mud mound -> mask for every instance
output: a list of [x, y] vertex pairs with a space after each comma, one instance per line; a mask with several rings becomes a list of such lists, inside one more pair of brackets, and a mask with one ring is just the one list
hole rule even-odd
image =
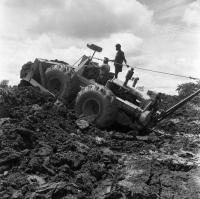
[[[115, 130], [106, 131], [102, 131], [83, 120], [77, 118], [74, 111], [63, 106], [58, 107], [54, 105], [55, 99], [50, 96], [40, 93], [40, 91], [32, 87], [14, 87], [8, 90], [1, 90], [1, 99], [2, 105], [7, 108], [6, 117], [0, 118], [0, 198], [7, 199], [39, 199], [43, 198], [64, 199], [68, 198], [73, 199], [95, 198], [99, 199], [144, 198], [198, 198], [198, 186], [193, 180], [195, 172], [198, 173], [198, 165], [196, 162], [196, 155], [200, 141], [197, 132], [199, 128], [199, 122], [198, 112], [194, 106], [188, 105], [185, 112], [180, 112], [171, 119], [167, 119], [160, 124], [159, 128], [151, 132], [149, 136], [137, 136], [137, 132], [133, 131], [125, 132], [119, 132]], [[187, 116], [191, 111], [192, 115], [186, 124]], [[193, 123], [192, 132], [190, 127], [190, 134], [188, 125]], [[196, 124], [196, 129], [193, 128]]]
[[9, 108], [9, 119], [1, 119], [0, 154], [1, 189], [0, 194], [0, 198], [62, 198], [71, 194], [76, 198], [88, 198], [92, 196], [92, 192], [100, 181], [108, 177], [112, 178], [113, 169], [119, 159], [113, 153], [109, 154], [99, 147], [100, 143], [95, 139], [99, 133], [102, 134], [102, 132], [94, 127], [88, 125], [87, 129], [81, 129], [76, 123], [77, 119], [72, 110], [68, 110], [64, 107], [60, 108], [53, 106], [54, 99], [45, 95], [41, 94], [38, 90], [30, 87], [24, 88], [14, 88], [3, 94], [4, 102]]

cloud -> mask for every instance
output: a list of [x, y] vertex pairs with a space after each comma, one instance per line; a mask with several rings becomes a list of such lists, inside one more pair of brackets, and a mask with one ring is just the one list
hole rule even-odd
[[[199, 70], [200, 58], [199, 54], [200, 52], [200, 30], [199, 26], [200, 16], [200, 1], [196, 1], [186, 5], [186, 2], [183, 0], [181, 5], [181, 9], [185, 5], [184, 11], [179, 21], [174, 24], [169, 21], [162, 24], [156, 24], [154, 34], [148, 37], [144, 38], [142, 43], [139, 47], [140, 51], [142, 51], [141, 55], [136, 57], [132, 56], [131, 59], [133, 63], [140, 64], [146, 68], [151, 68], [156, 70], [167, 71], [183, 75], [187, 75], [200, 76], [200, 68]], [[168, 1], [167, 8], [173, 1]], [[153, 2], [158, 2], [157, 0]]]
[[128, 32], [136, 33], [138, 32], [146, 34], [147, 30], [151, 31], [152, 20], [151, 20], [153, 13], [145, 6], [136, 1], [126, 0], [122, 1], [116, 0], [102, 1], [96, 0], [73, 0], [62, 1], [53, 0], [49, 1], [45, 0], [34, 2], [35, 1], [17, 0], [15, 1], [5, 1], [4, 7], [6, 10], [6, 16], [8, 23], [10, 18], [12, 23], [14, 22], [26, 29], [30, 35], [37, 34], [53, 34], [60, 35], [65, 38], [69, 37], [86, 39], [87, 38], [98, 38], [107, 37], [113, 33]]
[[183, 17], [183, 21], [187, 23], [188, 26], [193, 26], [191, 25], [200, 26], [200, 1], [198, 0], [190, 4], [188, 8], [186, 10]]
[[65, 1], [61, 0], [43, 0], [37, 1], [37, 4], [35, 1], [27, 0], [16, 0], [12, 1], [2, 0], [3, 1], [5, 6], [9, 8], [11, 8], [23, 10], [27, 10], [33, 12], [35, 12], [37, 10], [41, 10], [54, 8], [58, 8], [63, 6], [64, 4], [65, 6]]
[[173, 24], [180, 25], [180, 23], [179, 23], [185, 11], [185, 10], [191, 2], [196, 1], [194, 0], [180, 0], [176, 1], [172, 0], [167, 0], [163, 1], [157, 0], [139, 0], [139, 2], [144, 3], [146, 6], [147, 4], [149, 8], [154, 10], [154, 14], [153, 19], [157, 22], [155, 23], [164, 24]]

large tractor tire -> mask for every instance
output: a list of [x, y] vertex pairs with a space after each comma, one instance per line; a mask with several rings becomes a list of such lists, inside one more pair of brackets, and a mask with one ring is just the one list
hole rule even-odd
[[22, 78], [26, 77], [27, 74], [31, 71], [31, 67], [33, 63], [31, 62], [27, 62], [27, 63], [23, 65], [21, 70], [20, 73], [20, 78]]
[[77, 114], [85, 116], [87, 118], [92, 118], [92, 120], [97, 126], [101, 128], [105, 128], [110, 126], [114, 123], [117, 113], [116, 99], [112, 92], [105, 87], [100, 85], [94, 84], [96, 85], [90, 85], [84, 88], [79, 92], [77, 97], [76, 100], [75, 109]]
[[48, 68], [47, 69], [45, 72], [45, 78], [46, 88], [51, 92], [57, 96], [61, 95], [65, 89], [66, 85], [66, 75], [65, 75], [68, 69], [68, 67], [66, 67], [66, 65], [57, 64], [59, 65], [54, 65]]

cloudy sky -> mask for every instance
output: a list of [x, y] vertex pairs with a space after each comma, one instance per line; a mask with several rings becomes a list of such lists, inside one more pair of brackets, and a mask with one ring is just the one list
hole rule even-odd
[[[86, 47], [86, 43], [95, 43], [103, 48], [103, 52], [96, 55], [100, 58], [106, 56], [113, 59], [115, 55], [115, 44], [120, 42], [125, 53], [129, 65], [134, 66], [139, 66], [144, 68], [191, 76], [200, 77], [200, 0], [98, 0], [0, 0], [0, 80], [5, 79], [9, 79], [11, 84], [17, 84], [19, 81], [19, 72], [22, 65], [29, 60], [33, 60], [37, 57], [49, 59], [60, 59], [72, 64], [83, 54], [92, 54]], [[164, 92], [174, 93], [177, 85], [189, 81], [186, 79], [146, 72], [139, 70], [135, 70], [135, 76], [139, 76], [140, 80], [137, 86], [144, 86], [151, 89]], [[122, 81], [127, 70], [126, 67], [120, 77]]]

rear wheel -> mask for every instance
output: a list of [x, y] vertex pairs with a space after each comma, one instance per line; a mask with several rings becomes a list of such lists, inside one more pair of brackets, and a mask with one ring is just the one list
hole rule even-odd
[[109, 90], [103, 86], [97, 85], [90, 85], [82, 89], [79, 93], [76, 99], [75, 109], [77, 114], [85, 116], [87, 119], [87, 117], [95, 123], [98, 127], [103, 128], [107, 127], [111, 125], [112, 125], [115, 120], [117, 112], [117, 109], [115, 97], [110, 90]]
[[65, 74], [68, 69], [66, 66], [67, 65], [53, 65], [45, 71], [45, 77], [46, 87], [49, 91], [53, 93], [57, 96], [58, 96], [62, 93], [65, 88], [66, 84], [66, 76]]

